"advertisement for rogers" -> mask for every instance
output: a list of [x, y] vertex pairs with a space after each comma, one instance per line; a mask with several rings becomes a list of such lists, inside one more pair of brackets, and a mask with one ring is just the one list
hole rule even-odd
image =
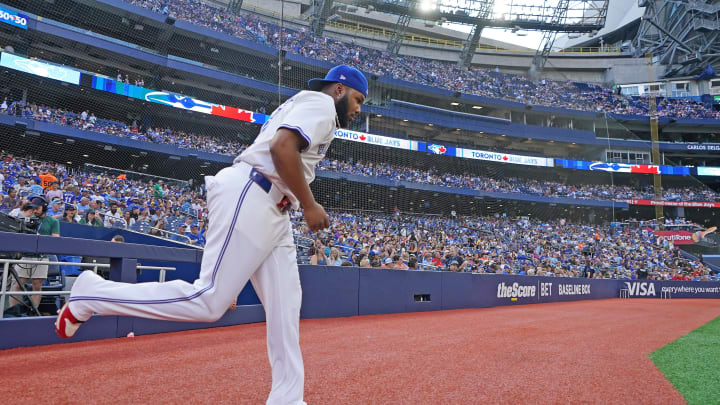
[[653, 231], [654, 235], [660, 239], [668, 239], [666, 240], [671, 241], [676, 245], [690, 245], [695, 243], [692, 238], [692, 233], [687, 231]]

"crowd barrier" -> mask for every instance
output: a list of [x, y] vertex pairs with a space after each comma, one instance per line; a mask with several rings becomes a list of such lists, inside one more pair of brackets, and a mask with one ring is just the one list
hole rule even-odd
[[[614, 298], [622, 296], [630, 298], [720, 298], [720, 282], [684, 282], [641, 280], [635, 281], [438, 272], [408, 271], [347, 267], [303, 266], [299, 267], [303, 292], [301, 318], [322, 318], [486, 307]], [[215, 323], [186, 323], [113, 316], [93, 316], [72, 339], [62, 340], [54, 334], [53, 317], [0, 318], [0, 349], [126, 336], [130, 331], [137, 335], [260, 322], [264, 321], [264, 312], [252, 288], [249, 284], [240, 295], [237, 309], [228, 312]], [[136, 270], [139, 261], [183, 263], [193, 267], [193, 271], [171, 271], [167, 279], [182, 279], [193, 282], [197, 276], [202, 256], [202, 250], [129, 243], [122, 244], [103, 241], [72, 238], [0, 233], [0, 245], [4, 251], [16, 251], [26, 253], [52, 253], [66, 255], [88, 255], [110, 258], [110, 279], [132, 283], [138, 281]], [[157, 272], [144, 272], [141, 281], [157, 281]]]

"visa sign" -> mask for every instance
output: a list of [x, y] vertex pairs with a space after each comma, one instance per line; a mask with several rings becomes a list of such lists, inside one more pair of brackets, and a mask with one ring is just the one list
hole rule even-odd
[[629, 296], [631, 297], [635, 296], [648, 297], [656, 297], [655, 284], [651, 282], [625, 282], [625, 286], [629, 291]]

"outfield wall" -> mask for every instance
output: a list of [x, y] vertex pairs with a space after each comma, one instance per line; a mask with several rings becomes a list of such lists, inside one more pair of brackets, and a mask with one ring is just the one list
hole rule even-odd
[[[299, 271], [303, 292], [301, 318], [322, 318], [472, 308], [582, 300], [616, 298], [623, 292], [628, 297], [658, 298], [669, 295], [673, 298], [720, 298], [720, 282], [627, 281], [483, 274], [392, 270], [350, 267], [300, 266]], [[127, 336], [130, 331], [138, 335], [260, 322], [264, 321], [264, 311], [251, 285], [246, 285], [239, 295], [237, 309], [230, 311], [215, 323], [158, 321], [131, 317], [95, 316], [83, 325], [72, 339], [62, 340], [54, 333], [54, 317], [0, 318], [0, 349]], [[136, 268], [137, 262], [170, 263], [179, 266], [177, 270], [168, 273], [167, 280], [179, 279], [191, 282], [197, 278], [203, 252], [198, 249], [151, 245], [152, 241], [136, 241], [146, 243], [114, 243], [100, 240], [20, 234], [0, 232], [0, 245], [2, 251], [25, 253], [45, 253], [66, 255], [107, 257], [110, 261], [110, 279], [130, 283], [138, 282]], [[157, 281], [157, 273], [143, 272], [140, 281]]]
[[[618, 298], [622, 289], [627, 289], [631, 298], [660, 298], [662, 291], [669, 291], [672, 298], [720, 298], [720, 282], [706, 282], [630, 281], [474, 274], [463, 273], [406, 271], [345, 267], [301, 266], [300, 273], [303, 291], [302, 318], [322, 318], [501, 306], [598, 299]], [[257, 302], [252, 286], [247, 286], [241, 295], [247, 297], [236, 310], [227, 313], [216, 323], [186, 323], [111, 316], [95, 316], [84, 325], [72, 339], [60, 340], [55, 334], [53, 326], [54, 317], [0, 319], [0, 348], [7, 348], [100, 339], [125, 336], [131, 331], [138, 335], [260, 322], [264, 321], [264, 310]]]

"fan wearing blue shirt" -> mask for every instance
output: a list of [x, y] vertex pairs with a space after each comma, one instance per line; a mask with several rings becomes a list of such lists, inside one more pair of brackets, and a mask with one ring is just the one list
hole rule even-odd
[[190, 233], [186, 235], [190, 238], [190, 243], [195, 244], [199, 246], [204, 246], [205, 244], [205, 239], [203, 235], [198, 232], [198, 225], [193, 223], [190, 228]]
[[31, 179], [32, 184], [29, 188], [30, 192], [30, 196], [43, 196], [43, 190], [42, 186], [39, 185], [39, 179], [37, 178], [32, 180]]

